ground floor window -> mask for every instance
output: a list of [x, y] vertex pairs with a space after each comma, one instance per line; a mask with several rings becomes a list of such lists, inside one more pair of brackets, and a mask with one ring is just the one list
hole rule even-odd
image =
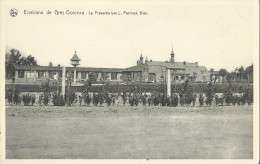
[[18, 78], [24, 78], [24, 71], [18, 71]]
[[111, 73], [111, 80], [117, 80], [117, 73]]
[[149, 73], [149, 75], [148, 76], [150, 77], [148, 77], [149, 81], [155, 81], [156, 77], [156, 74], [154, 73]]
[[49, 77], [50, 79], [54, 79], [56, 76], [56, 72], [52, 71], [49, 72]]
[[38, 71], [38, 77], [39, 79], [44, 78], [44, 71]]
[[129, 72], [127, 72], [127, 77], [130, 78], [131, 78], [131, 73]]
[[103, 80], [107, 80], [109, 76], [108, 73], [101, 73], [101, 79]]
[[34, 78], [35, 76], [35, 75], [34, 71], [29, 71], [26, 73], [26, 77], [29, 78]]
[[86, 72], [81, 72], [81, 79], [86, 79]]

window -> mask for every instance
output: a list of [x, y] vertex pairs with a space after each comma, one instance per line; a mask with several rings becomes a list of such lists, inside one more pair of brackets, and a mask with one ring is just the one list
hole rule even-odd
[[111, 80], [117, 80], [117, 73], [111, 73]]
[[35, 76], [34, 71], [28, 71], [26, 75], [27, 78], [34, 78], [34, 74]]
[[155, 81], [156, 77], [156, 74], [154, 73], [149, 73], [148, 78], [149, 81]]
[[50, 79], [54, 79], [56, 76], [56, 72], [52, 71], [49, 72], [49, 77]]
[[77, 71], [76, 74], [76, 79], [82, 79], [81, 72]]
[[39, 79], [44, 78], [44, 71], [38, 71], [38, 77]]
[[92, 72], [92, 74], [94, 77], [98, 77], [98, 73], [96, 72]]
[[81, 72], [81, 79], [86, 79], [86, 72]]
[[101, 77], [103, 80], [107, 80], [109, 76], [108, 73], [101, 73]]
[[24, 71], [18, 71], [18, 78], [24, 78]]

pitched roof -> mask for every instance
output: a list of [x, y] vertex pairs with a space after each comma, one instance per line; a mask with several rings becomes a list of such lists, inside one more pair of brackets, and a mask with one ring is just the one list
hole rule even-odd
[[149, 61], [147, 62], [148, 66], [162, 66], [172, 69], [176, 69], [183, 70], [186, 68], [182, 66], [178, 66], [169, 62], [154, 61]]
[[122, 71], [124, 72], [139, 72], [143, 70], [143, 68], [139, 66], [134, 66], [127, 68]]
[[75, 53], [71, 59], [69, 60], [74, 61], [80, 61], [80, 60], [76, 53]]
[[56, 71], [60, 70], [61, 72], [62, 68], [63, 67], [52, 66], [54, 67], [46, 66], [27, 66], [15, 65], [15, 70], [37, 70], [44, 71], [42, 70], [50, 71], [54, 70], [52, 71]]
[[210, 71], [208, 72], [212, 75], [218, 75], [219, 73], [219, 71]]
[[184, 62], [175, 62], [174, 65], [178, 66], [191, 67], [197, 67], [198, 65], [198, 63]]
[[[110, 72], [117, 73], [122, 72], [123, 69], [121, 68], [101, 68], [85, 67], [76, 67], [77, 72], [78, 71], [87, 72]], [[74, 67], [66, 67], [66, 70], [70, 70], [71, 71], [75, 69]]]
[[182, 71], [176, 72], [177, 75], [192, 75], [192, 71], [184, 70]]
[[[52, 66], [54, 67], [44, 66], [22, 66], [16, 65], [15, 68], [15, 70], [31, 70], [48, 71], [62, 71], [62, 67]], [[85, 67], [76, 67], [76, 71], [89, 72], [104, 72], [117, 73], [122, 72], [123, 69], [119, 68], [101, 68]], [[66, 71], [67, 70], [71, 71], [75, 69], [75, 67], [66, 67]]]

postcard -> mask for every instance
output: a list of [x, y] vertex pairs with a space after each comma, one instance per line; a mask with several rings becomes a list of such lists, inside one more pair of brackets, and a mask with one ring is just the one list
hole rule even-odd
[[259, 15], [259, 2], [255, 0], [227, 1], [208, 0], [202, 1], [109, 1], [1, 1], [1, 78], [1, 163], [8, 163], [120, 163], [219, 163], [259, 163]]

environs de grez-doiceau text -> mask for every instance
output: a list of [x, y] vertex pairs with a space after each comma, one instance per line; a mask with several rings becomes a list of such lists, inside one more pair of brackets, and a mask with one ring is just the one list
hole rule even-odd
[[148, 15], [150, 14], [146, 11], [126, 11], [122, 10], [114, 11], [102, 11], [92, 10], [94, 11], [88, 10], [30, 10], [24, 9], [23, 12], [24, 15]]

